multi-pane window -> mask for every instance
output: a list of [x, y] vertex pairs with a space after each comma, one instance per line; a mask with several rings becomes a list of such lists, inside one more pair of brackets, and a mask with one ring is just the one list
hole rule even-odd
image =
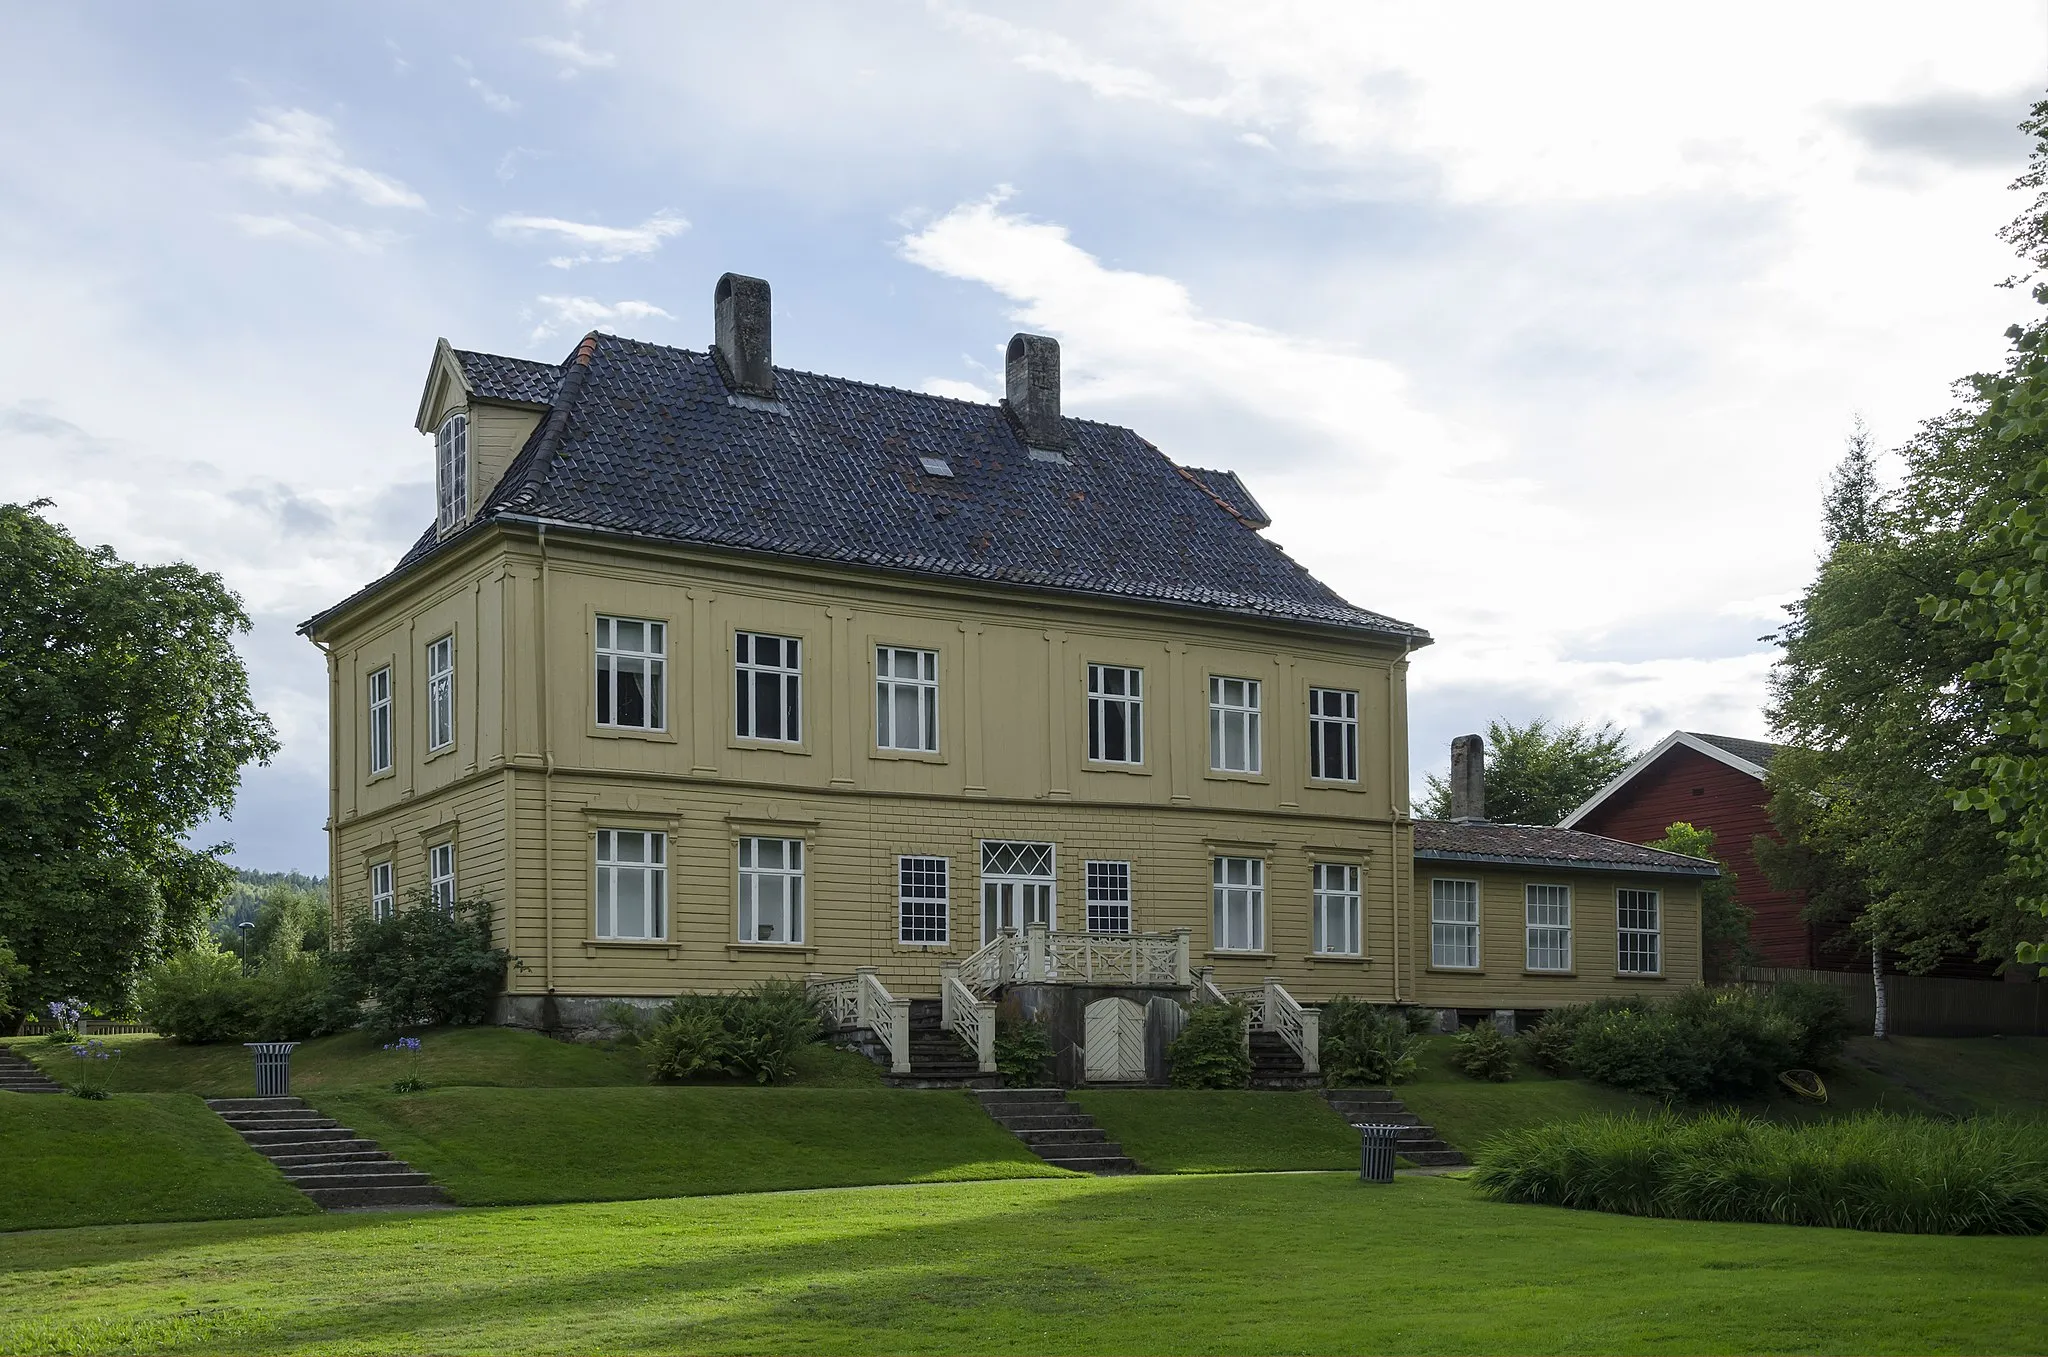
[[393, 748], [392, 727], [391, 667], [385, 666], [371, 673], [367, 678], [368, 720], [368, 757], [369, 771], [373, 776], [391, 770]]
[[804, 843], [799, 839], [747, 837], [739, 839], [739, 938], [744, 942], [799, 944], [804, 940]]
[[1361, 920], [1360, 869], [1356, 864], [1313, 863], [1313, 951], [1320, 954], [1357, 955], [1361, 952]]
[[600, 616], [596, 620], [595, 658], [597, 698], [597, 724], [601, 726], [659, 731], [665, 728], [665, 624], [661, 622]]
[[1264, 947], [1264, 861], [1256, 858], [1216, 857], [1213, 861], [1213, 944], [1216, 950], [1262, 951]]
[[942, 857], [901, 856], [899, 860], [899, 941], [908, 944], [946, 944], [949, 938], [948, 882], [949, 861]]
[[1086, 927], [1089, 932], [1128, 933], [1132, 931], [1131, 904], [1131, 864], [1127, 861], [1087, 861], [1085, 865]]
[[1431, 881], [1431, 966], [1440, 968], [1475, 969], [1479, 966], [1479, 882], [1471, 880], [1435, 879]]
[[1318, 688], [1309, 688], [1310, 777], [1317, 779], [1354, 782], [1358, 780], [1358, 694], [1354, 691]]
[[1142, 669], [1091, 664], [1088, 668], [1088, 758], [1094, 761], [1135, 764], [1143, 763], [1142, 702]]
[[1531, 884], [1526, 887], [1526, 965], [1529, 970], [1567, 971], [1571, 968], [1572, 956], [1570, 891], [1568, 886]]
[[1660, 947], [1661, 930], [1659, 893], [1654, 890], [1624, 889], [1617, 892], [1617, 972], [1637, 974], [1659, 974], [1661, 964]]
[[369, 874], [371, 918], [379, 921], [391, 918], [395, 913], [395, 890], [393, 865], [389, 860], [370, 864]]
[[666, 937], [666, 835], [654, 831], [601, 829], [596, 832], [595, 866], [596, 876], [596, 937], [605, 939], [628, 940], [660, 940]]
[[453, 639], [451, 634], [432, 642], [427, 649], [427, 690], [428, 746], [431, 751], [449, 747], [455, 741]]
[[1210, 716], [1211, 770], [1254, 774], [1261, 771], [1260, 681], [1212, 676], [1210, 680]]
[[456, 883], [455, 844], [451, 841], [432, 845], [428, 852], [428, 890], [430, 902], [437, 907], [451, 912], [456, 901]]
[[982, 842], [982, 934], [984, 943], [1005, 929], [1020, 932], [1035, 923], [1051, 928], [1055, 920], [1054, 846], [1049, 842], [988, 840]]
[[795, 638], [741, 632], [736, 634], [736, 692], [737, 734], [743, 738], [791, 742], [800, 741], [800, 701], [801, 641]]
[[938, 657], [935, 651], [880, 646], [876, 653], [876, 742], [878, 748], [936, 753], [938, 746]]
[[461, 524], [467, 515], [467, 419], [465, 414], [456, 413], [444, 420], [436, 434], [437, 502], [437, 526], [444, 533]]

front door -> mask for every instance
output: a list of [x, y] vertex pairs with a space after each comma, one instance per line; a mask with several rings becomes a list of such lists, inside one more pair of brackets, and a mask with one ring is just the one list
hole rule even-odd
[[1053, 844], [1016, 841], [983, 841], [982, 850], [982, 940], [984, 944], [1006, 928], [1021, 933], [1028, 924], [1038, 923], [1050, 928], [1054, 926], [1054, 857]]
[[1084, 1012], [1085, 1077], [1091, 1082], [1142, 1082], [1147, 1076], [1145, 1057], [1145, 1008], [1134, 1001], [1120, 998], [1107, 998], [1088, 1005]]

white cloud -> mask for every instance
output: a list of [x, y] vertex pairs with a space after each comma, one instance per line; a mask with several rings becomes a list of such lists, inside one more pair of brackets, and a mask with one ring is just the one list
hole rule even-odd
[[324, 248], [339, 247], [361, 253], [377, 253], [400, 239], [397, 233], [382, 229], [366, 231], [329, 222], [307, 214], [254, 214], [236, 213], [229, 216], [229, 222], [245, 235], [255, 239], [284, 241]]
[[237, 138], [258, 149], [232, 158], [231, 164], [245, 175], [267, 186], [309, 196], [339, 190], [372, 207], [426, 208], [425, 200], [401, 181], [349, 162], [335, 136], [333, 122], [309, 111], [295, 108], [267, 111], [252, 119]]
[[611, 227], [559, 218], [510, 213], [496, 218], [491, 225], [493, 233], [503, 239], [522, 240], [548, 236], [583, 248], [581, 253], [571, 256], [556, 256], [547, 261], [558, 269], [593, 262], [610, 263], [655, 252], [666, 238], [682, 233], [690, 225], [684, 218], [663, 211], [635, 227]]
[[528, 340], [536, 343], [564, 330], [586, 330], [620, 322], [651, 319], [672, 320], [673, 316], [662, 308], [646, 301], [630, 300], [607, 304], [586, 296], [571, 297], [544, 295], [536, 298], [536, 302], [546, 313], [532, 331]]
[[464, 74], [465, 84], [480, 100], [485, 106], [495, 112], [506, 115], [514, 114], [519, 108], [517, 101], [492, 87], [475, 74], [473, 64], [465, 58], [454, 57], [455, 64]]
[[591, 50], [585, 47], [580, 32], [572, 32], [567, 39], [544, 35], [527, 38], [524, 45], [563, 64], [557, 74], [563, 79], [572, 79], [586, 71], [614, 67], [618, 61], [615, 53]]
[[982, 403], [994, 403], [1001, 394], [963, 380], [942, 378], [928, 378], [922, 384], [922, 390], [929, 394], [960, 400]]

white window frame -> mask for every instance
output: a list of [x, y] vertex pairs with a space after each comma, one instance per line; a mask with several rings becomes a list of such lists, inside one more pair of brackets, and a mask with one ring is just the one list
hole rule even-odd
[[[1143, 732], [1143, 668], [1091, 663], [1087, 667], [1087, 759], [1092, 762], [1138, 766], [1144, 763]], [[1110, 724], [1113, 715], [1122, 717], [1124, 758], [1110, 754]]]
[[1480, 970], [1480, 944], [1481, 888], [1479, 880], [1458, 878], [1431, 878], [1431, 968], [1442, 970]]
[[1132, 864], [1126, 860], [1086, 860], [1084, 864], [1085, 929], [1092, 933], [1127, 934], [1133, 932]]
[[[666, 731], [666, 621], [599, 614], [595, 620], [594, 655], [596, 689], [596, 724], [602, 728], [660, 733]], [[637, 666], [643, 679], [642, 706], [643, 721], [637, 723], [620, 720], [621, 677]], [[641, 646], [635, 649], [620, 643], [623, 627], [640, 627]]]
[[394, 917], [396, 912], [395, 880], [394, 867], [391, 860], [386, 859], [369, 864], [370, 913], [373, 921], [381, 921]]
[[[1551, 883], [1525, 883], [1525, 969], [1533, 972], [1568, 973], [1573, 969], [1572, 922], [1572, 894], [1570, 886]], [[1545, 911], [1540, 921], [1538, 911]], [[1539, 952], [1544, 963], [1539, 965]], [[1559, 964], [1549, 964], [1554, 958]]]
[[428, 851], [428, 895], [430, 903], [445, 912], [452, 912], [457, 899], [456, 852], [455, 842], [451, 838], [431, 845]]
[[[604, 941], [666, 942], [669, 910], [667, 895], [668, 873], [667, 835], [661, 832], [636, 829], [601, 827], [594, 832], [593, 936]], [[631, 933], [619, 930], [620, 883], [636, 879], [647, 912], [641, 921], [652, 925], [650, 930]]]
[[1317, 955], [1344, 956], [1362, 956], [1362, 867], [1356, 863], [1320, 862], [1312, 863], [1312, 952]]
[[[1032, 922], [1043, 922], [1049, 931], [1057, 928], [1057, 845], [1046, 841], [1007, 839], [990, 839], [980, 841], [979, 918], [982, 945], [992, 941], [999, 929], [990, 927], [999, 914], [999, 896], [1005, 886], [1011, 888], [1015, 928], [1020, 935]], [[1036, 862], [1026, 863], [1027, 853], [1032, 860], [1042, 857], [1043, 871], [1035, 870]]]
[[[1263, 858], [1218, 855], [1212, 858], [1212, 950], [1257, 953], [1265, 952], [1265, 888], [1266, 864]], [[1232, 915], [1242, 912], [1244, 928], [1238, 929]], [[1241, 945], [1233, 941], [1240, 937], [1244, 940]]]
[[[737, 630], [735, 634], [735, 732], [742, 739], [793, 745], [801, 743], [802, 727], [801, 700], [802, 638]], [[757, 701], [766, 679], [776, 694], [777, 727], [785, 727], [780, 734], [767, 735], [756, 733], [763, 728]], [[760, 641], [776, 641], [778, 662], [769, 665], [758, 660]]]
[[[1210, 771], [1258, 776], [1262, 772], [1261, 709], [1262, 685], [1260, 680], [1211, 675], [1209, 679]], [[1234, 728], [1241, 741], [1241, 758], [1233, 762], [1228, 755], [1229, 736]], [[1231, 685], [1238, 685], [1236, 701], [1231, 700]]]
[[426, 653], [427, 689], [428, 748], [431, 753], [451, 748], [455, 743], [454, 636], [452, 632], [429, 643]]
[[1661, 890], [1642, 888], [1618, 888], [1616, 894], [1617, 942], [1616, 969], [1619, 974], [1644, 975], [1661, 975]]
[[[1321, 781], [1355, 783], [1359, 782], [1359, 748], [1358, 693], [1353, 690], [1311, 687], [1308, 691], [1310, 758], [1310, 778]], [[1330, 768], [1326, 743], [1333, 735], [1336, 743], [1339, 765], [1335, 771]]]
[[[939, 656], [936, 650], [878, 644], [875, 653], [876, 695], [876, 748], [904, 752], [937, 753], [939, 749]], [[911, 729], [905, 733], [898, 704], [908, 703]], [[902, 671], [906, 661], [911, 669], [907, 675]]]
[[[768, 836], [742, 836], [738, 841], [738, 941], [748, 945], [797, 947], [804, 945], [807, 926], [807, 904], [805, 888], [807, 845], [803, 839]], [[767, 880], [781, 881], [781, 900], [772, 906], [781, 914], [769, 927], [779, 927], [785, 937], [762, 937], [760, 885]], [[780, 866], [765, 866], [760, 863], [762, 844], [780, 844]]]
[[437, 527], [440, 532], [446, 533], [461, 525], [467, 518], [468, 465], [467, 460], [467, 412], [455, 412], [445, 417], [435, 434], [437, 489]]
[[904, 855], [898, 857], [898, 943], [915, 946], [946, 946], [950, 940], [950, 860], [942, 856]]
[[391, 771], [393, 764], [393, 709], [391, 688], [392, 666], [387, 664], [372, 671], [366, 676], [368, 768], [370, 776], [375, 777]]

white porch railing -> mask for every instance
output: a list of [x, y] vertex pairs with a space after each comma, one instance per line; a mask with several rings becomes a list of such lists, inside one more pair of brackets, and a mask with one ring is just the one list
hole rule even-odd
[[1136, 933], [1054, 932], [1042, 924], [1030, 924], [1020, 934], [1007, 929], [960, 964], [962, 983], [973, 993], [985, 997], [1007, 983], [1118, 984], [1180, 988], [1190, 985], [1190, 929], [1177, 929], [1164, 933]]
[[910, 1074], [910, 1000], [894, 998], [879, 979], [877, 967], [858, 967], [851, 978], [829, 979], [814, 978], [808, 981], [809, 991], [818, 997], [828, 1019], [837, 1028], [863, 1028], [871, 1031], [889, 1053], [891, 1074]]
[[974, 993], [963, 981], [959, 964], [944, 962], [941, 966], [941, 1004], [943, 1028], [954, 1033], [968, 1048], [976, 1053], [979, 1072], [985, 1075], [996, 1072], [994, 1047], [996, 1031], [996, 1005]]
[[1297, 1055], [1306, 1074], [1320, 1074], [1319, 1047], [1319, 1010], [1302, 1006], [1274, 977], [1267, 977], [1261, 986], [1236, 988], [1217, 992], [1222, 998], [1238, 1000], [1247, 1006], [1249, 1030], [1275, 1031]]

